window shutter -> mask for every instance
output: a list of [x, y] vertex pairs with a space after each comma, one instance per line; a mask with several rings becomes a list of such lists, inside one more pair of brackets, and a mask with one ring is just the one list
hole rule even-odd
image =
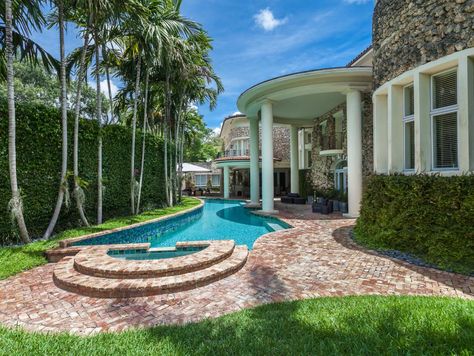
[[433, 117], [434, 143], [434, 163], [436, 168], [456, 168], [458, 165], [458, 151], [457, 144], [458, 146], [457, 129], [457, 112], [453, 112], [446, 114], [438, 115]]
[[457, 70], [452, 72], [436, 76], [433, 79], [433, 109], [437, 109], [452, 106], [457, 104]]

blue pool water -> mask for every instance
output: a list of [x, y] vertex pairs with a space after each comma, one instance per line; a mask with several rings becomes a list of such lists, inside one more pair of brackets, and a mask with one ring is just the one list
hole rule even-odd
[[247, 245], [249, 249], [253, 248], [254, 242], [261, 236], [269, 232], [289, 228], [290, 226], [277, 219], [258, 216], [251, 213], [248, 209], [244, 208], [245, 202], [226, 200], [207, 200], [202, 208], [186, 214], [169, 219], [118, 232], [111, 233], [106, 235], [77, 242], [73, 245], [91, 245], [137, 243], [150, 242], [152, 248], [163, 247], [174, 247], [177, 242], [208, 240], [234, 240], [237, 245]]

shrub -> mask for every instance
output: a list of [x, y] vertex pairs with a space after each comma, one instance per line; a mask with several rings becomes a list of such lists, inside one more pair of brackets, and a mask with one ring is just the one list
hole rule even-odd
[[444, 268], [466, 273], [474, 273], [474, 175], [444, 177], [437, 175], [415, 175], [411, 176], [399, 175], [375, 175], [369, 179], [362, 202], [361, 213], [355, 228], [356, 239], [371, 248], [394, 249], [413, 254]]
[[[17, 105], [17, 160], [18, 178], [24, 201], [24, 210], [27, 226], [32, 236], [40, 236], [44, 231], [50, 219], [58, 193], [61, 167], [61, 131], [60, 114], [58, 110], [35, 104]], [[131, 130], [124, 126], [112, 125], [104, 128], [102, 132], [103, 142], [103, 180], [105, 188], [103, 200], [104, 219], [130, 214], [130, 170]], [[88, 219], [93, 223], [96, 216], [97, 182], [97, 147], [98, 127], [97, 122], [89, 120], [81, 120], [80, 125], [79, 167], [81, 179], [87, 182], [85, 207]], [[17, 241], [17, 232], [11, 221], [6, 207], [11, 196], [8, 168], [8, 124], [6, 102], [0, 102], [0, 183], [0, 244]], [[142, 207], [154, 208], [162, 206], [165, 200], [163, 166], [162, 142], [149, 134], [147, 141], [144, 178], [142, 194]], [[69, 209], [63, 207], [57, 227], [57, 231], [78, 226], [80, 221], [73, 201]], [[68, 166], [72, 172], [73, 134], [73, 118], [70, 116], [69, 125], [68, 151], [69, 155]], [[137, 133], [136, 158], [137, 166], [139, 168], [142, 134]], [[73, 182], [71, 177], [69, 186], [72, 192]]]

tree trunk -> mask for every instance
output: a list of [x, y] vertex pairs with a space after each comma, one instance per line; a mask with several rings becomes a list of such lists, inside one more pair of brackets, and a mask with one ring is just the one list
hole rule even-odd
[[140, 205], [142, 188], [144, 172], [145, 151], [146, 145], [146, 138], [148, 122], [147, 117], [148, 92], [149, 78], [149, 73], [147, 70], [145, 81], [145, 90], [144, 107], [143, 130], [142, 150], [141, 157], [140, 179], [139, 180], [137, 204], [136, 213], [139, 214], [140, 210]]
[[164, 146], [164, 168], [165, 186], [166, 198], [166, 202], [168, 206], [171, 206], [171, 203], [169, 193], [169, 187], [168, 166], [168, 154], [167, 150], [168, 146], [168, 139], [167, 126], [166, 121], [163, 125], [164, 135], [163, 134]]
[[130, 185], [131, 193], [131, 211], [132, 215], [135, 215], [135, 152], [136, 132], [137, 110], [139, 96], [139, 92], [141, 65], [141, 58], [139, 53], [139, 56], [136, 70], [136, 74], [135, 93], [133, 114], [132, 125], [132, 136], [131, 159]]
[[21, 240], [25, 243], [31, 242], [27, 228], [24, 220], [23, 211], [22, 200], [18, 186], [17, 178], [16, 157], [16, 121], [15, 112], [14, 89], [13, 53], [12, 32], [12, 7], [11, 0], [5, 0], [6, 17], [5, 26], [6, 26], [5, 30], [6, 34], [5, 39], [6, 45], [5, 45], [7, 64], [7, 77], [8, 117], [9, 121], [8, 130], [9, 137], [8, 146], [9, 170], [12, 196], [9, 206], [18, 225]]
[[87, 47], [89, 42], [89, 32], [87, 29], [84, 39], [84, 43], [81, 54], [80, 64], [77, 81], [77, 86], [75, 104], [75, 111], [74, 134], [73, 157], [74, 190], [74, 194], [76, 202], [76, 206], [78, 210], [81, 220], [84, 225], [89, 226], [89, 224], [84, 212], [83, 206], [84, 200], [84, 193], [82, 188], [79, 183], [79, 164], [78, 160], [79, 142], [79, 124], [81, 104], [82, 84], [85, 74], [85, 63]]
[[111, 83], [109, 67], [107, 49], [106, 45], [104, 44], [102, 48], [102, 52], [104, 59], [105, 70], [108, 89], [108, 93], [110, 105], [110, 123], [114, 123], [115, 122], [114, 118], [113, 105], [113, 99], [111, 87]]
[[59, 32], [60, 42], [60, 83], [61, 93], [60, 97], [61, 103], [62, 136], [62, 159], [61, 178], [56, 206], [52, 217], [48, 227], [43, 237], [46, 239], [50, 237], [55, 227], [63, 204], [64, 196], [68, 189], [67, 184], [67, 156], [68, 152], [67, 141], [67, 94], [66, 71], [66, 67], [64, 43], [64, 10], [62, 1], [57, 1], [58, 11]]
[[96, 72], [96, 114], [99, 127], [98, 142], [98, 171], [97, 175], [98, 185], [97, 217], [97, 224], [102, 224], [103, 216], [103, 203], [102, 160], [102, 103], [102, 99], [100, 87], [100, 75], [99, 71], [100, 57], [100, 44], [99, 46], [97, 28], [94, 33], [95, 50]]

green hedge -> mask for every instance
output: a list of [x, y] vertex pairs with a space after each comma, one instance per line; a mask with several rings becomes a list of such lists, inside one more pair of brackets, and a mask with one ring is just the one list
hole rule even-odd
[[355, 232], [357, 240], [371, 248], [394, 249], [413, 254], [441, 267], [469, 274], [474, 272], [474, 175], [443, 177], [436, 175], [416, 175], [412, 176], [396, 175], [387, 176], [383, 175], [376, 175], [369, 179], [363, 199], [360, 217], [357, 221]]
[[[17, 152], [18, 178], [24, 201], [24, 210], [26, 222], [31, 235], [35, 237], [41, 236], [48, 224], [57, 196], [60, 177], [61, 161], [61, 124], [58, 110], [39, 105], [17, 105]], [[103, 200], [104, 219], [130, 214], [129, 174], [130, 170], [131, 129], [123, 126], [111, 125], [103, 129], [103, 174], [105, 190]], [[86, 210], [88, 219], [94, 224], [96, 216], [97, 178], [97, 148], [98, 126], [95, 121], [82, 120], [80, 124], [80, 140], [79, 163], [80, 177], [90, 184], [86, 189]], [[8, 156], [7, 113], [6, 102], [1, 102], [0, 110], [0, 243], [8, 243], [18, 241], [17, 231], [11, 221], [6, 207], [11, 196], [8, 169]], [[142, 207], [153, 208], [162, 206], [165, 200], [162, 149], [162, 142], [151, 136], [147, 136], [144, 183], [142, 198]], [[68, 210], [63, 208], [56, 231], [78, 226], [80, 221], [73, 201]], [[71, 115], [69, 123], [69, 159], [68, 166], [72, 172], [73, 126], [73, 119]], [[142, 135], [137, 133], [137, 144], [136, 161], [139, 168]], [[69, 185], [72, 190], [73, 184], [72, 178]]]

